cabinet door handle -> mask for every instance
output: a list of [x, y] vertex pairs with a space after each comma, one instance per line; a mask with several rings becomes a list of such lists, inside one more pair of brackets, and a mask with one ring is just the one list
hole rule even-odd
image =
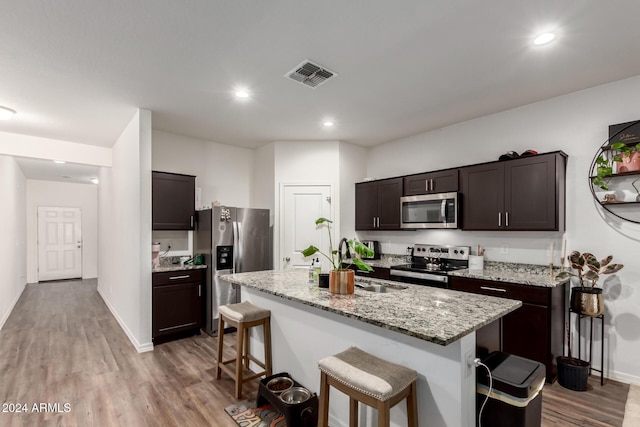
[[192, 214], [190, 217], [190, 226], [193, 227], [194, 225], [194, 217]]
[[509, 212], [506, 212], [505, 215], [505, 227], [508, 227], [509, 225]]
[[481, 286], [480, 289], [484, 290], [500, 292], [507, 292], [507, 290], [506, 289], [498, 288], [489, 287]]
[[373, 228], [376, 228], [376, 217], [373, 217]]
[[498, 212], [498, 227], [499, 227], [503, 226], [501, 224], [501, 212]]
[[430, 191], [430, 180], [425, 180], [425, 191]]
[[201, 297], [201, 290], [202, 286], [200, 284], [198, 288], [199, 290], [198, 296]]
[[434, 184], [433, 179], [430, 179], [431, 191], [434, 191]]
[[172, 280], [185, 279], [190, 277], [190, 275], [183, 275], [179, 276], [175, 276], [169, 277], [169, 280]]
[[377, 217], [377, 228], [380, 228], [380, 217]]

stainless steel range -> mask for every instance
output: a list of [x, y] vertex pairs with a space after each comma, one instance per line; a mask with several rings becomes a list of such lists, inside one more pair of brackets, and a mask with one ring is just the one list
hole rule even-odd
[[470, 247], [466, 246], [436, 245], [432, 245], [417, 244], [414, 245], [410, 264], [404, 264], [390, 267], [390, 278], [393, 280], [422, 285], [448, 288], [449, 279], [447, 272], [449, 271], [468, 268], [468, 260]]

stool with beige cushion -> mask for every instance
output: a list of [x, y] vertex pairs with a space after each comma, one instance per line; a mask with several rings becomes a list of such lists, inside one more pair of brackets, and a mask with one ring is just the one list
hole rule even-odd
[[351, 347], [343, 352], [323, 359], [318, 362], [321, 374], [319, 413], [318, 427], [328, 427], [328, 419], [329, 394], [330, 385], [349, 396], [349, 427], [358, 427], [358, 401], [378, 409], [378, 427], [388, 427], [390, 423], [390, 408], [407, 398], [407, 415], [409, 427], [418, 427], [416, 387], [417, 372], [409, 368], [378, 358], [355, 347]]
[[[216, 379], [220, 379], [223, 370], [235, 380], [235, 399], [240, 399], [242, 391], [242, 384], [253, 379], [264, 375], [268, 376], [272, 375], [270, 319], [270, 311], [258, 307], [246, 301], [241, 303], [219, 306], [218, 350], [217, 355]], [[264, 362], [257, 360], [249, 351], [249, 328], [263, 325], [264, 337]], [[225, 323], [237, 329], [237, 349], [236, 358], [223, 361], [222, 357]], [[265, 370], [245, 377], [244, 371], [249, 369], [250, 360]], [[235, 369], [231, 369], [227, 365], [235, 362]]]

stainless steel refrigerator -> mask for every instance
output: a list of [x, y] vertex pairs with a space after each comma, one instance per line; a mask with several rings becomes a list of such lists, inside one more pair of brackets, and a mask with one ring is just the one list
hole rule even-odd
[[240, 302], [240, 287], [220, 280], [219, 276], [225, 274], [247, 272], [272, 269], [272, 241], [268, 209], [256, 209], [216, 206], [211, 209], [198, 211], [196, 229], [194, 240], [195, 253], [204, 255], [204, 263], [208, 266], [206, 276], [206, 284], [203, 301], [204, 331], [211, 335], [217, 335], [218, 327], [218, 306]]

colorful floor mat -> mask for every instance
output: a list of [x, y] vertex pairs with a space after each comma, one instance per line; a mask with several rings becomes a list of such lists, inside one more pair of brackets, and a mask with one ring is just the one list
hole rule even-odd
[[256, 408], [255, 401], [243, 401], [225, 408], [225, 412], [235, 421], [238, 426], [245, 427], [286, 427], [284, 416], [278, 411], [268, 404]]

